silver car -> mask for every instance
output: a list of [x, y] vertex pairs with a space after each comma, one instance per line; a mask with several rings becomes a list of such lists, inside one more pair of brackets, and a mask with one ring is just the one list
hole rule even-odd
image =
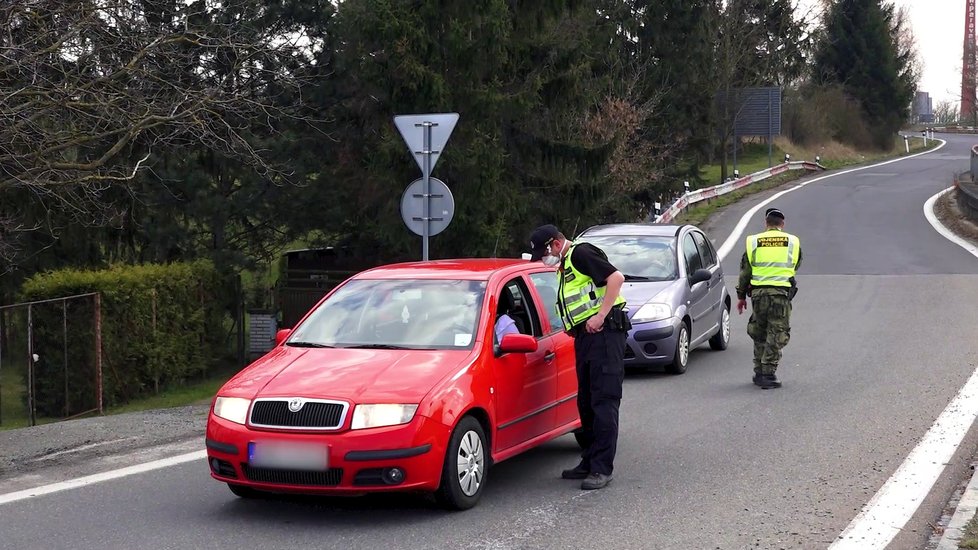
[[732, 299], [727, 290], [717, 252], [701, 230], [692, 225], [615, 224], [590, 227], [578, 236], [577, 241], [589, 242], [604, 250], [610, 261], [626, 276], [622, 294], [626, 298], [633, 327], [629, 333], [625, 355], [625, 366], [651, 369], [662, 365], [669, 373], [680, 374], [686, 372], [690, 350], [706, 342], [715, 350], [726, 350], [730, 336], [730, 314]]

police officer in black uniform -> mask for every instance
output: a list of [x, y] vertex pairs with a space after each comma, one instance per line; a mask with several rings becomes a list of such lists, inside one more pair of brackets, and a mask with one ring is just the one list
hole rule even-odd
[[588, 443], [577, 466], [561, 472], [564, 479], [583, 479], [581, 487], [586, 490], [600, 489], [611, 483], [618, 436], [619, 411], [624, 375], [624, 349], [630, 324], [620, 290], [624, 281], [624, 275], [612, 265], [603, 251], [589, 243], [576, 244], [568, 240], [554, 225], [543, 225], [531, 233], [531, 261], [543, 260], [545, 264], [557, 267], [559, 276], [558, 307], [566, 332], [574, 337], [578, 385], [578, 408], [582, 423], [583, 441]]

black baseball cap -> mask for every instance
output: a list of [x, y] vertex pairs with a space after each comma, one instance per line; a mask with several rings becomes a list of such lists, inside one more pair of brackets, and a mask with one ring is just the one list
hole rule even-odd
[[547, 224], [537, 228], [532, 232], [530, 237], [531, 257], [531, 261], [539, 261], [546, 253], [547, 247], [552, 240], [561, 234], [557, 227], [551, 224]]
[[783, 220], [785, 219], [785, 215], [779, 209], [775, 208], [768, 208], [765, 212], [765, 217], [774, 217], [779, 218]]

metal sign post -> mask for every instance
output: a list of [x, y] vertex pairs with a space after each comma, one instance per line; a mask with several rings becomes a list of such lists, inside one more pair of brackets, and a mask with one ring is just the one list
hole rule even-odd
[[[445, 227], [451, 219], [454, 211], [454, 201], [442, 182], [430, 176], [459, 118], [458, 113], [444, 113], [442, 114], [402, 115], [393, 117], [395, 124], [422, 171], [422, 186], [421, 193], [411, 192], [410, 186], [402, 198], [402, 217], [410, 229], [422, 236], [422, 260], [429, 261], [429, 237], [445, 228], [432, 231], [431, 221], [444, 222]], [[447, 194], [448, 199], [442, 205], [442, 215], [436, 219], [431, 216], [431, 198], [444, 199]], [[420, 220], [410, 206], [413, 199], [421, 199], [421, 213]], [[443, 188], [437, 197], [432, 194], [431, 185], [433, 180], [439, 182]], [[420, 231], [412, 221], [420, 221]]]

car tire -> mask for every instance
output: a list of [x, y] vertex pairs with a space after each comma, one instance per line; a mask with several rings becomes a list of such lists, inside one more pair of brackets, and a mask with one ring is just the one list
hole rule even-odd
[[681, 374], [685, 373], [688, 365], [690, 342], [690, 332], [687, 324], [685, 321], [680, 324], [679, 332], [676, 341], [676, 346], [673, 361], [666, 366], [666, 372], [673, 374]]
[[585, 450], [589, 448], [593, 438], [586, 437], [582, 428], [579, 428], [573, 431], [575, 439], [581, 450]]
[[490, 459], [486, 436], [482, 425], [473, 417], [465, 416], [456, 426], [452, 433], [445, 456], [440, 485], [435, 495], [437, 500], [443, 507], [453, 510], [465, 510], [475, 506], [483, 494], [487, 480]]
[[237, 497], [249, 499], [261, 498], [263, 494], [259, 491], [250, 487], [229, 483], [227, 485], [230, 491]]
[[727, 349], [730, 338], [730, 306], [726, 303], [722, 310], [718, 331], [708, 342], [713, 350], [721, 351]]

